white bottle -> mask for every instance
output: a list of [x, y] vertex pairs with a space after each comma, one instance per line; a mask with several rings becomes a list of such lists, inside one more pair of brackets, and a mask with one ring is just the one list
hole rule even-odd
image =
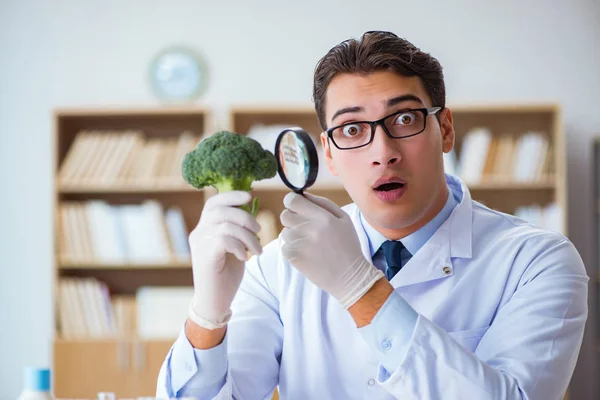
[[49, 369], [43, 369], [28, 367], [24, 371], [24, 390], [17, 399], [20, 400], [54, 400], [54, 397], [50, 391], [51, 382]]

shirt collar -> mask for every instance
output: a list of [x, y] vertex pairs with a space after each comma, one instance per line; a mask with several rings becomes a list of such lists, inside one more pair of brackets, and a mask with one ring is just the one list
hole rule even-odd
[[[449, 181], [447, 176], [448, 197], [444, 206], [440, 212], [430, 221], [421, 228], [400, 240], [409, 252], [413, 255], [427, 242], [452, 213], [454, 209], [460, 202], [462, 195], [460, 185], [456, 186], [453, 182]], [[373, 257], [383, 243], [388, 239], [372, 227], [364, 218], [363, 213], [359, 211], [360, 221], [367, 236], [371, 257]]]

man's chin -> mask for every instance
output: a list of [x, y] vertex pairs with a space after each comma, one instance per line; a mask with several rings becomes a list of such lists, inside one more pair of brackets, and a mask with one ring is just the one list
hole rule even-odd
[[363, 213], [368, 222], [376, 229], [383, 229], [389, 231], [403, 231], [416, 224], [418, 220], [414, 218], [415, 213], [397, 208], [389, 210], [375, 208], [373, 212]]

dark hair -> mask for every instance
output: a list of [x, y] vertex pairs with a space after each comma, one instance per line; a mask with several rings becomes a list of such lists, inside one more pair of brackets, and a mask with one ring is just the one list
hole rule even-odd
[[328, 86], [334, 77], [341, 73], [366, 74], [382, 70], [392, 71], [407, 77], [418, 76], [421, 80], [432, 102], [432, 106], [445, 107], [445, 87], [442, 68], [438, 60], [416, 47], [408, 41], [392, 33], [383, 31], [368, 31], [359, 39], [348, 39], [332, 48], [317, 64], [314, 75], [313, 96], [318, 119], [322, 129], [326, 129], [325, 110], [325, 97]]

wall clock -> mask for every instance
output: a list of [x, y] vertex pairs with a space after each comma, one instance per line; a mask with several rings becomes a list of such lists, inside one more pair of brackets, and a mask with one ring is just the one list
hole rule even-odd
[[152, 90], [159, 99], [172, 102], [183, 102], [195, 100], [203, 93], [206, 87], [207, 79], [207, 73], [205, 65], [201, 57], [190, 48], [173, 46], [165, 49], [158, 53], [151, 64], [149, 73]]

